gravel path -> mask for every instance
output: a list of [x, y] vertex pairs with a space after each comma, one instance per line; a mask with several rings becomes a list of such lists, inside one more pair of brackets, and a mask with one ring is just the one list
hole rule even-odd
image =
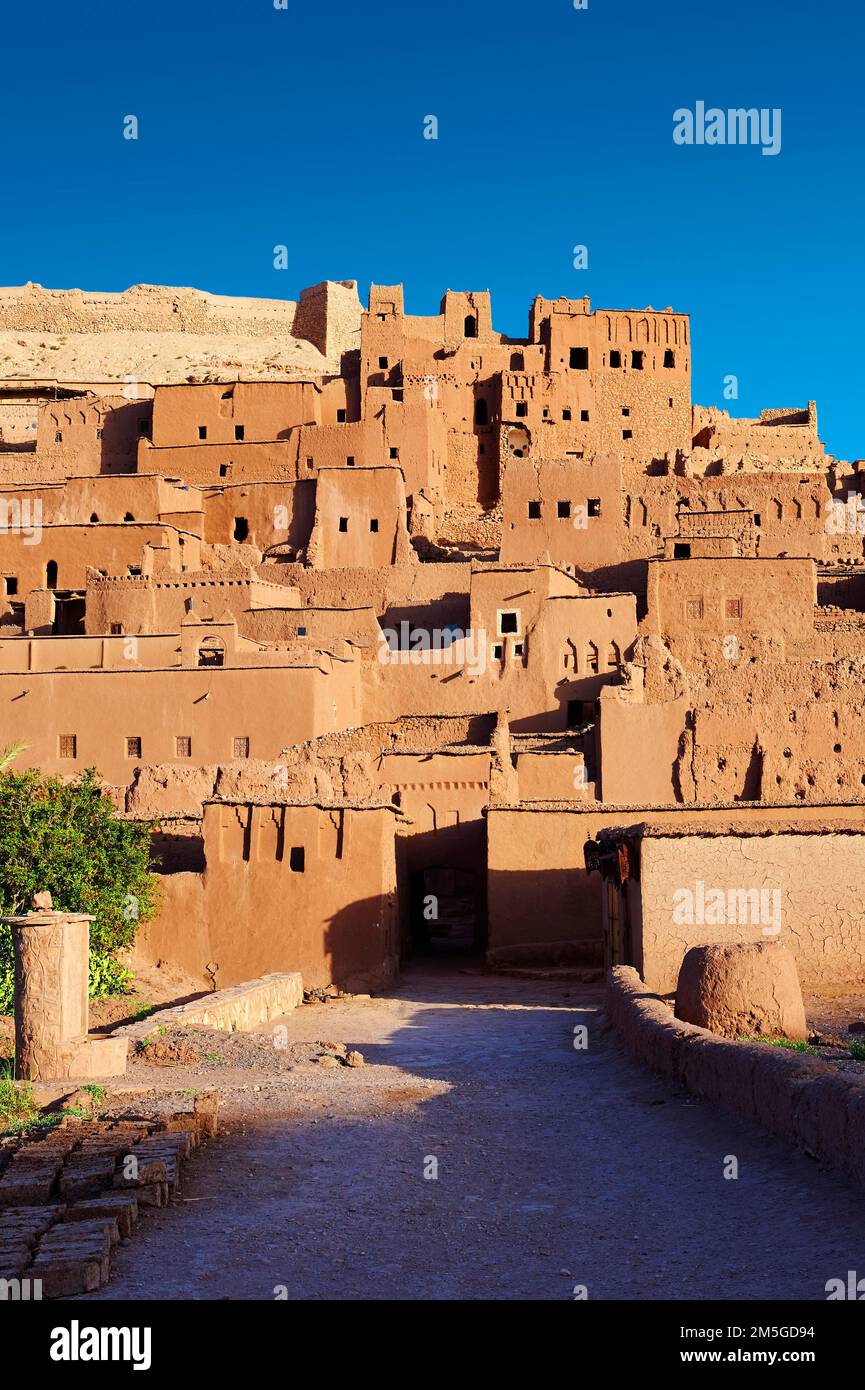
[[[100, 1298], [289, 1299], [573, 1299], [576, 1285], [585, 1285], [589, 1299], [825, 1298], [825, 1281], [865, 1267], [865, 1209], [860, 1195], [829, 1169], [662, 1080], [624, 1056], [613, 1035], [600, 1031], [600, 991], [573, 983], [520, 980], [459, 971], [452, 966], [407, 971], [399, 991], [387, 998], [300, 1009], [284, 1022], [291, 1042], [342, 1041], [364, 1052], [365, 1067], [328, 1069], [310, 1062], [275, 1078], [223, 1077], [226, 1132], [189, 1161], [181, 1201], [164, 1212], [147, 1213], [135, 1241], [117, 1253], [116, 1274]], [[573, 1029], [588, 1024], [588, 1049], [574, 1050]], [[727, 1155], [738, 1158], [738, 1180], [722, 1176]]]

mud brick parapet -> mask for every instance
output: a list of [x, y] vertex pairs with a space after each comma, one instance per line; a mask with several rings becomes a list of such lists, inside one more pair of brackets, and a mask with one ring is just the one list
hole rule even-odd
[[177, 1026], [198, 1025], [226, 1031], [247, 1030], [290, 1012], [304, 1001], [302, 979], [300, 972], [269, 973], [257, 979], [214, 992], [185, 1004], [156, 1011], [143, 1019], [116, 1029], [112, 1036], [125, 1036], [136, 1041], [147, 1037], [156, 1026]]
[[606, 1014], [628, 1051], [666, 1077], [684, 1084], [690, 1091], [791, 1141], [813, 1156], [832, 1164], [865, 1188], [865, 1084], [837, 1073], [821, 1061], [758, 1043], [730, 1041], [676, 1019], [659, 997], [650, 993], [633, 967], [615, 967], [608, 976]]

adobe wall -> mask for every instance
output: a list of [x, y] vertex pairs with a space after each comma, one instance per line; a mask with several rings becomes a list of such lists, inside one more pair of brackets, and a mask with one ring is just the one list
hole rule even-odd
[[258, 481], [226, 485], [217, 490], [208, 490], [204, 498], [204, 536], [209, 543], [227, 545], [234, 543], [238, 529], [245, 530], [250, 542], [266, 557], [268, 552], [276, 551], [278, 555], [291, 554], [292, 562], [299, 551], [305, 551], [312, 532], [315, 515], [316, 482], [312, 478], [295, 481]]
[[676, 654], [711, 641], [720, 654], [722, 641], [730, 635], [767, 636], [777, 643], [810, 641], [813, 634], [817, 595], [815, 562], [808, 559], [761, 560], [717, 557], [713, 559], [672, 560], [650, 563], [648, 569], [646, 629], [657, 632]]
[[349, 567], [389, 567], [398, 562], [405, 563], [415, 558], [408, 541], [404, 480], [398, 467], [325, 469], [317, 475], [315, 520], [307, 551], [307, 559], [312, 567], [322, 569]]
[[[644, 836], [640, 848], [640, 887], [642, 923], [642, 975], [649, 989], [661, 995], [675, 990], [681, 960], [690, 946], [741, 941], [779, 940], [795, 955], [803, 990], [815, 994], [854, 994], [861, 991], [865, 970], [865, 809], [861, 808], [859, 826], [851, 826], [851, 833], [788, 834], [781, 830], [761, 835], [675, 835], [671, 838]], [[698, 879], [708, 889], [766, 891], [767, 925], [753, 925], [749, 922], [677, 924], [676, 890], [688, 889], [695, 893]], [[774, 889], [780, 894], [779, 931], [775, 932]]]
[[43, 525], [39, 544], [31, 543], [26, 533], [0, 532], [0, 575], [16, 577], [18, 596], [48, 586], [48, 565], [56, 565], [54, 588], [61, 590], [85, 590], [89, 569], [115, 573], [136, 569], [155, 573], [169, 568], [179, 572], [182, 568], [200, 569], [201, 546], [198, 537], [164, 524], [125, 523]]
[[301, 291], [294, 315], [292, 331], [295, 336], [312, 342], [326, 358], [338, 360], [342, 353], [355, 349], [359, 346], [360, 326], [362, 307], [358, 297], [356, 280], [341, 281], [325, 281]]
[[[328, 423], [327, 414], [336, 420], [338, 396], [331, 389], [326, 396], [313, 381], [281, 382], [240, 382], [157, 386], [153, 400], [152, 444], [157, 449], [186, 447], [202, 443], [229, 445], [244, 441], [250, 443], [283, 440], [304, 424]], [[343, 385], [341, 406], [345, 406], [345, 391]], [[326, 399], [326, 412], [321, 411]]]
[[298, 431], [287, 438], [264, 442], [202, 443], [154, 448], [148, 440], [139, 440], [138, 471], [158, 474], [168, 477], [179, 477], [189, 483], [201, 486], [268, 480], [296, 481], [298, 476]]
[[680, 768], [681, 744], [688, 717], [687, 702], [681, 699], [663, 703], [643, 704], [618, 698], [617, 692], [611, 690], [608, 698], [601, 698], [599, 709], [599, 728], [600, 794], [606, 802], [658, 804], [681, 801]]
[[[92, 396], [43, 403], [39, 406], [35, 453], [0, 452], [0, 482], [62, 480], [68, 477], [98, 474], [129, 474], [135, 472], [139, 440], [150, 432], [151, 404], [149, 400], [129, 400], [120, 395]], [[35, 438], [31, 430], [26, 438]]]
[[483, 812], [489, 800], [491, 754], [489, 750], [450, 749], [442, 752], [406, 753], [384, 753], [378, 764], [379, 785], [390, 794], [397, 793], [400, 810], [411, 824], [401, 828], [401, 832], [413, 836], [433, 836], [447, 828], [474, 822], [483, 828]]
[[763, 1044], [728, 1040], [678, 1020], [661, 1000], [648, 993], [634, 969], [619, 966], [609, 973], [605, 1014], [629, 1051], [659, 1073], [684, 1085], [688, 1090], [797, 1144], [812, 1157], [832, 1164], [862, 1185], [865, 1172], [865, 1126], [861, 1120], [865, 1106], [865, 1088], [856, 1077], [842, 1074], [822, 1061]]
[[[167, 958], [196, 977], [207, 975], [221, 988], [273, 971], [299, 970], [306, 989], [334, 984], [359, 991], [382, 988], [393, 979], [399, 959], [394, 836], [395, 813], [393, 809], [210, 803], [205, 807], [202, 830], [206, 863], [203, 874], [162, 875], [158, 918], [146, 925], [136, 949], [139, 958]], [[303, 849], [303, 869], [292, 868], [292, 849]]]
[[815, 403], [810, 401], [804, 410], [764, 410], [757, 419], [731, 417], [728, 412], [715, 408], [693, 407], [693, 432], [695, 443], [720, 455], [741, 459], [748, 468], [758, 470], [797, 469], [805, 459], [815, 468], [826, 466], [825, 447], [819, 439]]
[[[51, 774], [73, 775], [93, 766], [110, 782], [126, 786], [139, 763], [207, 764], [233, 760], [235, 737], [249, 739], [249, 756], [276, 760], [284, 746], [302, 742], [333, 728], [348, 728], [361, 722], [357, 704], [356, 666], [349, 662], [328, 663], [331, 669], [268, 667], [157, 670], [125, 669], [0, 674], [0, 709], [4, 710], [4, 738], [28, 745], [18, 765], [39, 767]], [[60, 757], [61, 736], [76, 736], [76, 757]], [[141, 738], [141, 756], [127, 754], [126, 739]], [[191, 739], [191, 752], [178, 751], [178, 738]]]
[[199, 490], [157, 475], [136, 474], [117, 476], [106, 474], [83, 475], [57, 480], [42, 480], [9, 483], [3, 490], [4, 500], [34, 504], [40, 501], [42, 524], [80, 524], [97, 520], [101, 523], [121, 524], [128, 515], [140, 523], [168, 522], [179, 529], [201, 535], [204, 500]]
[[[572, 955], [587, 964], [600, 964], [603, 959], [603, 907], [606, 893], [600, 873], [586, 874], [583, 853], [584, 845], [605, 827], [630, 828], [647, 821], [672, 826], [694, 816], [694, 807], [642, 807], [595, 803], [587, 805], [538, 803], [516, 806], [490, 806], [487, 811], [488, 863], [489, 948], [503, 955], [529, 948], [542, 957], [545, 942], [555, 950], [569, 943]], [[794, 813], [801, 824], [815, 823], [815, 840], [827, 816], [827, 807], [815, 804], [807, 806], [717, 806], [704, 806], [699, 809], [700, 820], [723, 826], [746, 828], [758, 814], [761, 823], [784, 825]], [[862, 825], [865, 806], [832, 806], [831, 818], [856, 828]], [[847, 879], [841, 874], [832, 891], [840, 896]], [[839, 835], [839, 840], [857, 838]]]
[[[215, 574], [205, 572], [134, 578], [89, 577], [84, 630], [90, 634], [106, 634], [119, 629], [124, 635], [178, 632], [185, 617], [192, 611], [202, 618], [221, 618], [228, 613], [239, 619], [251, 609], [267, 608], [272, 602], [280, 618], [273, 638], [285, 636], [284, 610], [296, 611], [300, 602], [298, 591], [283, 585], [270, 585], [248, 576]], [[243, 635], [267, 641], [267, 635], [242, 628]]]

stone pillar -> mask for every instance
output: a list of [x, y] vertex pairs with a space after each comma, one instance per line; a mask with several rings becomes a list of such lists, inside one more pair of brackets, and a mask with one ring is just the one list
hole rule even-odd
[[20, 1080], [52, 1080], [69, 1075], [70, 1044], [86, 1037], [88, 1030], [88, 984], [89, 924], [94, 918], [88, 915], [36, 910], [23, 916], [1, 919], [11, 928], [14, 952], [16, 1078]]

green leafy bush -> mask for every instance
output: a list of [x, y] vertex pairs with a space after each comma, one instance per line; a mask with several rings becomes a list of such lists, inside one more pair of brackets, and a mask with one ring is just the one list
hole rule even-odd
[[[152, 824], [120, 820], [94, 769], [67, 783], [31, 769], [22, 773], [0, 770], [0, 915], [16, 915], [27, 911], [34, 891], [50, 890], [56, 910], [93, 914], [95, 919], [90, 925], [90, 994], [119, 993], [130, 977], [114, 958], [117, 951], [132, 944], [138, 923], [152, 916], [156, 905], [156, 879], [149, 867]], [[0, 926], [0, 1012], [11, 1012], [13, 997], [11, 932]]]

